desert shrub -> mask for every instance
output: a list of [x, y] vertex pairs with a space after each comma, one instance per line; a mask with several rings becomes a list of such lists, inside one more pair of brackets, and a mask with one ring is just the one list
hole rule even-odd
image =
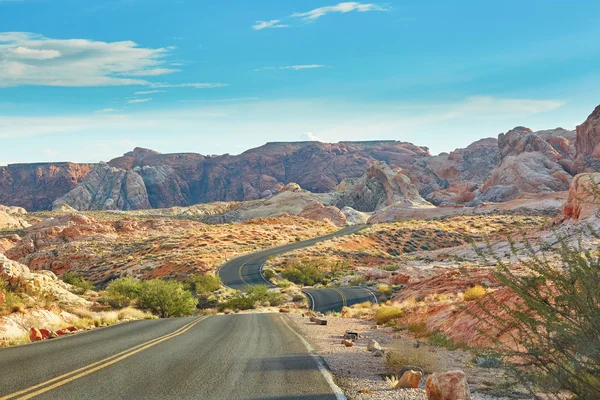
[[310, 264], [298, 264], [287, 268], [282, 271], [281, 276], [286, 279], [294, 283], [299, 284], [306, 286], [312, 286], [316, 284], [325, 283], [326, 279], [325, 273], [315, 266]]
[[83, 330], [90, 329], [90, 328], [95, 326], [94, 320], [90, 318], [79, 318], [73, 322], [73, 326], [74, 326], [78, 329]]
[[191, 292], [185, 288], [183, 284], [175, 281], [170, 281], [157, 279], [143, 282], [138, 299], [138, 304], [141, 309], [147, 310], [163, 318], [184, 316], [193, 314], [196, 310], [197, 301], [193, 296]]
[[104, 302], [115, 308], [123, 308], [129, 306], [138, 299], [142, 290], [142, 282], [127, 276], [126, 278], [118, 279], [111, 281], [108, 286], [102, 297], [103, 302]]
[[195, 275], [189, 278], [188, 282], [193, 292], [200, 296], [207, 296], [220, 289], [221, 285], [221, 280], [219, 276], [210, 274], [206, 274], [202, 275]]
[[302, 294], [296, 294], [292, 297], [292, 301], [297, 302], [305, 301], [306, 299], [306, 297]]
[[479, 299], [483, 297], [486, 293], [486, 289], [480, 285], [476, 285], [464, 291], [464, 300], [466, 301], [470, 301]]
[[[549, 396], [563, 389], [569, 391], [578, 399], [600, 399], [600, 251], [590, 251], [569, 243], [567, 239], [559, 237], [556, 250], [560, 262], [556, 263], [542, 251], [536, 250], [530, 242], [522, 243], [520, 248], [511, 242], [511, 252], [528, 270], [528, 274], [515, 273], [502, 257], [495, 255], [488, 245], [488, 252], [479, 252], [486, 260], [491, 254], [498, 266], [494, 275], [499, 282], [514, 293], [514, 305], [506, 305], [489, 295], [479, 301], [479, 310], [471, 314], [485, 325], [481, 332], [502, 332], [508, 337], [500, 341], [495, 334], [486, 334], [493, 345], [493, 350], [498, 352], [509, 365], [515, 376], [533, 392], [542, 389]], [[525, 262], [521, 259], [523, 253], [527, 258]], [[596, 232], [590, 232], [594, 236], [598, 236]]]
[[408, 325], [407, 330], [411, 333], [418, 337], [421, 337], [426, 336], [427, 332], [427, 324], [424, 322], [418, 322], [416, 323], [412, 323]]
[[362, 275], [359, 275], [354, 277], [349, 281], [349, 285], [352, 286], [362, 286], [366, 285], [368, 281], [367, 278]]
[[263, 273], [263, 277], [268, 280], [270, 280], [274, 278], [275, 276], [275, 272], [271, 269], [264, 269], [262, 273]]
[[392, 320], [397, 319], [403, 316], [403, 311], [399, 307], [389, 306], [383, 306], [378, 309], [375, 313], [374, 317], [377, 324], [380, 325], [384, 324]]
[[132, 319], [136, 320], [145, 319], [150, 319], [155, 318], [151, 313], [145, 312], [141, 310], [130, 307], [122, 308], [118, 313], [118, 320]]
[[74, 272], [67, 272], [62, 276], [62, 280], [66, 283], [72, 285], [74, 288], [73, 292], [76, 294], [83, 294], [88, 291], [94, 289], [94, 285], [76, 273]]
[[428, 333], [428, 339], [429, 343], [436, 346], [441, 347], [447, 348], [451, 350], [455, 350], [459, 348], [467, 349], [468, 347], [466, 344], [457, 343], [452, 339], [442, 332], [436, 331]]
[[243, 291], [238, 291], [228, 300], [224, 303], [220, 305], [220, 309], [244, 310], [251, 309], [264, 305], [277, 306], [282, 304], [285, 302], [285, 298], [279, 293], [274, 291], [270, 291], [266, 285], [257, 285], [255, 286], [249, 286]]
[[292, 286], [293, 284], [293, 283], [286, 279], [281, 280], [277, 281], [276, 286], [281, 289], [286, 289]]
[[415, 366], [421, 368], [426, 373], [433, 373], [444, 369], [441, 361], [437, 353], [433, 352], [423, 346], [416, 347], [412, 342], [404, 340], [399, 340], [392, 343], [385, 355], [385, 362], [387, 367], [394, 372], [406, 366]]

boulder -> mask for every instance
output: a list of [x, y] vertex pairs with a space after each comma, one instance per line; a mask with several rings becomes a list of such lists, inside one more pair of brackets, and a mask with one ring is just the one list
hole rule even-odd
[[345, 339], [351, 340], [354, 341], [358, 339], [359, 335], [357, 332], [350, 331], [346, 331], [343, 337]]
[[383, 350], [376, 350], [372, 352], [372, 355], [375, 357], [384, 357], [385, 354]]
[[459, 370], [458, 370], [441, 373], [434, 373], [426, 380], [426, 391], [428, 400], [470, 400], [470, 390], [464, 372]]
[[37, 328], [33, 327], [31, 328], [30, 329], [30, 341], [32, 342], [36, 342], [41, 341], [44, 339], [41, 332]]
[[372, 339], [368, 342], [367, 346], [367, 350], [372, 352], [376, 350], [381, 350], [382, 348], [381, 346], [376, 340]]
[[423, 369], [417, 366], [408, 365], [403, 367], [397, 372], [397, 375], [399, 378], [403, 376], [407, 371], [415, 371], [420, 372], [422, 376], [425, 376]]
[[400, 378], [398, 382], [395, 387], [396, 389], [405, 388], [419, 388], [420, 383], [424, 375], [419, 371], [409, 370], [404, 373]]
[[362, 225], [367, 223], [369, 215], [363, 212], [358, 211], [348, 206], [346, 206], [341, 209], [341, 212], [345, 215], [348, 225]]
[[53, 332], [47, 329], [42, 329], [44, 328], [40, 329], [39, 330], [43, 340], [52, 338], [56, 336], [57, 335]]

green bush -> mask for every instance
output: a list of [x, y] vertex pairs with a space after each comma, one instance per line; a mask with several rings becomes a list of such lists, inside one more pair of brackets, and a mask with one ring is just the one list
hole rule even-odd
[[281, 274], [282, 277], [294, 283], [299, 284], [306, 286], [311, 286], [322, 283], [326, 283], [326, 276], [324, 272], [314, 265], [308, 264], [297, 264], [293, 266], [286, 268]]
[[133, 304], [142, 309], [164, 318], [190, 315], [195, 312], [198, 302], [193, 296], [192, 292], [186, 288], [187, 287], [180, 282], [157, 279], [146, 281], [141, 281], [128, 277], [115, 280], [110, 283], [103, 295], [103, 300], [113, 307], [118, 308], [128, 307]]
[[186, 290], [184, 285], [178, 282], [158, 279], [143, 282], [139, 298], [138, 306], [142, 309], [150, 311], [154, 314], [163, 318], [174, 317], [179, 317], [193, 314], [196, 310], [197, 301], [189, 290]]
[[83, 294], [88, 291], [95, 289], [94, 285], [75, 272], [67, 272], [62, 276], [62, 280], [66, 283], [74, 286], [75, 290], [72, 291], [76, 294]]
[[219, 276], [215, 275], [207, 274], [202, 275], [195, 275], [189, 278], [188, 282], [193, 292], [200, 296], [207, 296], [211, 294], [220, 289], [221, 285], [221, 280]]
[[[499, 266], [494, 275], [499, 282], [513, 293], [514, 305], [508, 305], [488, 295], [478, 301], [479, 310], [470, 314], [481, 321], [483, 332], [492, 332], [486, 335], [493, 345], [492, 350], [501, 355], [516, 377], [533, 392], [543, 390], [548, 397], [563, 398], [555, 394], [567, 390], [577, 399], [600, 399], [600, 249], [589, 250], [570, 244], [576, 242], [559, 236], [555, 252], [560, 257], [557, 262], [553, 254], [549, 256], [526, 241], [521, 248], [511, 243], [512, 255], [522, 260], [523, 255], [528, 258], [522, 263], [528, 273], [516, 272], [511, 268], [512, 262], [495, 255], [490, 245], [487, 252], [479, 252], [486, 259], [491, 255]], [[504, 333], [504, 340], [500, 340], [493, 332]], [[598, 233], [591, 231], [591, 235], [598, 237]], [[600, 189], [594, 185], [594, 193]]]
[[254, 286], [248, 286], [243, 292], [239, 291], [235, 293], [232, 297], [220, 306], [221, 311], [222, 309], [243, 310], [252, 309], [262, 305], [278, 306], [285, 302], [285, 298], [280, 293], [269, 290], [266, 285], [258, 285]]

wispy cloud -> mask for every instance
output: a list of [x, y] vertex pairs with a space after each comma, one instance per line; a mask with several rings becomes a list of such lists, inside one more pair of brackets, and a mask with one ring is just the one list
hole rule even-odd
[[164, 67], [171, 48], [141, 48], [133, 41], [105, 42], [82, 39], [54, 39], [27, 32], [0, 32], [0, 87], [26, 85], [79, 87], [127, 85], [149, 85], [150, 82], [135, 78], [143, 76], [157, 76], [176, 72], [180, 70]]
[[301, 136], [301, 140], [304, 141], [314, 141], [323, 142], [323, 140], [319, 137], [315, 135], [311, 132], [304, 132]]
[[[387, 11], [390, 9], [383, 5], [370, 3], [346, 2], [342, 2], [335, 5], [316, 8], [305, 12], [299, 12], [295, 13], [284, 19], [293, 20], [300, 20], [304, 22], [313, 22], [328, 14], [335, 13], [343, 13], [343, 14], [355, 11], [358, 12], [383, 11]], [[257, 21], [252, 27], [255, 30], [260, 30], [270, 28], [286, 28], [290, 26], [278, 19], [264, 21], [262, 20]]]
[[150, 86], [158, 88], [180, 88], [187, 87], [199, 89], [212, 88], [218, 88], [222, 87], [229, 86], [229, 84], [217, 83], [184, 83], [178, 84], [158, 83], [154, 83]]
[[256, 21], [256, 23], [251, 27], [256, 30], [260, 30], [268, 28], [285, 28], [289, 26], [285, 24], [280, 24], [281, 20], [276, 20], [264, 21]]
[[148, 91], [138, 91], [133, 94], [138, 95], [145, 95], [157, 93], [164, 93], [168, 91], [162, 90], [150, 90]]
[[178, 102], [183, 103], [224, 103], [233, 102], [250, 101], [259, 100], [259, 98], [257, 97], [247, 97], [245, 98], [233, 98], [225, 99], [203, 100], [181, 100]]
[[288, 66], [270, 67], [263, 67], [255, 69], [256, 72], [266, 70], [295, 70], [295, 71], [307, 69], [314, 69], [327, 67], [327, 65], [315, 64], [309, 64], [307, 65], [292, 65]]
[[106, 108], [99, 110], [95, 111], [95, 113], [110, 113], [119, 112], [119, 110], [111, 108]]
[[292, 14], [292, 17], [299, 18], [311, 22], [331, 13], [348, 13], [354, 11], [360, 12], [379, 11], [387, 11], [387, 8], [381, 5], [375, 4], [364, 4], [356, 2], [343, 2], [333, 6], [327, 6], [313, 9], [307, 12]]
[[141, 99], [135, 99], [129, 100], [128, 99], [127, 104], [131, 104], [142, 103], [148, 102], [152, 100], [152, 98], [145, 98]]

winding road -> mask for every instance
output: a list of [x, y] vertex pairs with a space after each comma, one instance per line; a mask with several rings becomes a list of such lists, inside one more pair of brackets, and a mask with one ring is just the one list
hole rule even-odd
[[[226, 263], [220, 268], [219, 273], [223, 284], [234, 289], [241, 290], [250, 285], [266, 284], [271, 287], [274, 286], [262, 276], [262, 267], [270, 257], [277, 256], [296, 250], [312, 246], [317, 243], [337, 237], [356, 233], [365, 228], [365, 225], [357, 225], [344, 228], [331, 234], [299, 242], [292, 243], [264, 250], [236, 258]], [[306, 288], [302, 291], [308, 298], [313, 311], [325, 312], [330, 311], [340, 311], [343, 307], [367, 301], [377, 302], [377, 297], [369, 289], [361, 287], [337, 287], [339, 288], [315, 289]]]
[[75, 335], [26, 345], [0, 349], [0, 400], [19, 399], [151, 399], [219, 399], [314, 399], [339, 400], [345, 398], [322, 362], [282, 314], [245, 314], [136, 321], [80, 333]]

